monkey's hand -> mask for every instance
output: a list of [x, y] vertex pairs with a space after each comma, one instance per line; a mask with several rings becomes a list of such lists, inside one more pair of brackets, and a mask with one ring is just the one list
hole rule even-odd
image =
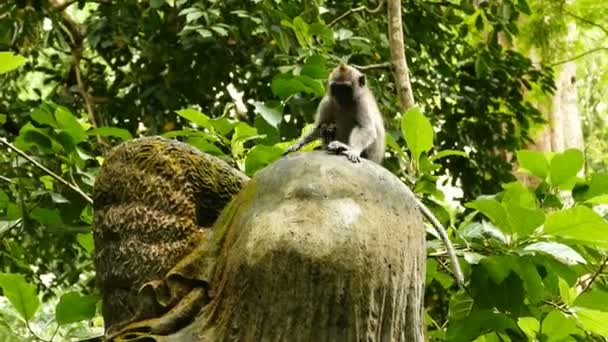
[[283, 156], [287, 155], [288, 154], [296, 151], [300, 149], [301, 147], [301, 145], [297, 143], [287, 148], [283, 154]]
[[339, 141], [334, 140], [328, 144], [327, 149], [328, 152], [332, 153], [345, 155], [351, 162], [356, 163], [360, 163], [360, 154], [352, 151], [351, 147]]

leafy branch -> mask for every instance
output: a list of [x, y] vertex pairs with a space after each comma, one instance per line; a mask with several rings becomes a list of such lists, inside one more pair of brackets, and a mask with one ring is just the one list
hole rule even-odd
[[366, 11], [368, 13], [373, 14], [379, 12], [382, 8], [384, 4], [385, 0], [380, 0], [377, 7], [373, 9], [371, 9], [365, 6], [361, 6], [354, 8], [351, 9], [345, 12], [335, 19], [328, 24], [329, 28], [333, 26], [340, 21], [356, 12]]
[[563, 11], [565, 14], [570, 16], [577, 20], [587, 24], [594, 27], [598, 28], [602, 31], [607, 35], [608, 35], [608, 28], [607, 28], [588, 19], [579, 16], [569, 11], [564, 9]]
[[593, 53], [603, 50], [608, 50], [608, 47], [599, 47], [592, 49], [582, 53], [560, 61], [549, 64], [551, 67], [567, 63], [581, 58]]
[[0, 142], [11, 150], [15, 152], [40, 169], [55, 179], [59, 182], [68, 187], [77, 193], [82, 197], [88, 202], [92, 204], [93, 202], [92, 198], [89, 196], [76, 185], [69, 182], [64, 179], [35, 160], [24, 152], [6, 140], [6, 138], [0, 138]]

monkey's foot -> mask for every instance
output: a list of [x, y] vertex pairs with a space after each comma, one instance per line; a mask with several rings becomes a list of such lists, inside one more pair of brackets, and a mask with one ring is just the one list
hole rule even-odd
[[360, 156], [356, 153], [353, 152], [349, 150], [347, 150], [342, 152], [351, 162], [355, 163], [359, 163], [361, 160], [360, 161]]

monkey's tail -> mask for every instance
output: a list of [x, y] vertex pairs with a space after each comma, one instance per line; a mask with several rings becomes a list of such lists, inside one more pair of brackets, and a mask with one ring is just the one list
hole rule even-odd
[[419, 199], [415, 197], [418, 206], [423, 214], [427, 219], [433, 226], [438, 233], [442, 241], [446, 247], [451, 262], [454, 275], [458, 284], [461, 289], [465, 289], [465, 285], [463, 273], [457, 258], [455, 250], [451, 242], [448, 237], [445, 229], [443, 226], [435, 216]]

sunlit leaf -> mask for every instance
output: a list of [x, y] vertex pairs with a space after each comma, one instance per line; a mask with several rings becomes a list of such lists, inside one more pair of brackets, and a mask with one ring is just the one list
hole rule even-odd
[[401, 127], [402, 133], [412, 154], [412, 160], [418, 162], [421, 154], [424, 152], [428, 152], [433, 146], [433, 130], [430, 121], [423, 114], [419, 107], [416, 106], [409, 109], [405, 114], [401, 122]]
[[468, 158], [467, 154], [463, 151], [455, 150], [443, 150], [429, 157], [429, 161], [433, 161], [449, 156], [459, 156], [463, 157]]
[[88, 233], [84, 234], [80, 233], [76, 235], [76, 238], [80, 246], [86, 250], [91, 256], [94, 250], [94, 242], [93, 235], [92, 233]]
[[566, 210], [550, 213], [547, 217], [544, 228], [544, 232], [548, 234], [557, 236], [566, 239], [575, 240], [581, 243], [592, 246], [599, 246], [608, 247], [608, 223], [598, 214], [590, 208], [583, 206], [576, 206]]
[[0, 75], [8, 72], [18, 68], [24, 64], [25, 64], [26, 60], [23, 56], [17, 55], [12, 52], [8, 51], [0, 51]]
[[574, 265], [578, 263], [582, 264], [586, 264], [586, 261], [580, 254], [570, 247], [561, 243], [552, 241], [548, 242], [537, 242], [529, 245], [524, 248], [524, 250], [529, 251], [541, 252], [551, 256], [557, 260], [567, 265]]
[[513, 231], [508, 219], [507, 212], [500, 202], [492, 198], [482, 198], [466, 204], [466, 208], [467, 207], [478, 210], [488, 218], [493, 223], [504, 233], [509, 235], [513, 233]]
[[608, 322], [608, 311], [602, 310], [604, 311], [586, 309], [584, 308], [573, 308], [573, 309], [578, 320], [583, 328], [604, 337], [608, 337], [608, 324], [605, 323]]
[[101, 127], [92, 129], [87, 132], [89, 136], [93, 136], [98, 135], [105, 137], [113, 137], [118, 138], [123, 141], [129, 140], [133, 138], [131, 134], [128, 130], [122, 128], [114, 127], [109, 127]]
[[581, 151], [576, 149], [568, 149], [562, 153], [558, 153], [551, 159], [550, 166], [550, 181], [553, 186], [558, 186], [563, 185], [575, 177], [583, 165], [584, 157]]
[[595, 289], [590, 291], [585, 292], [578, 296], [574, 302], [574, 306], [590, 309], [604, 311], [608, 310], [608, 291]]
[[184, 109], [176, 111], [177, 114], [186, 119], [196, 124], [201, 127], [206, 128], [210, 128], [209, 119], [209, 117], [201, 112], [197, 110], [193, 109]]
[[2, 289], [4, 294], [19, 313], [24, 320], [29, 320], [34, 316], [38, 309], [40, 302], [36, 290], [36, 286], [27, 282], [22, 274], [16, 274], [0, 273], [0, 286]]
[[525, 150], [516, 151], [517, 159], [519, 163], [520, 169], [522, 169], [529, 172], [542, 180], [546, 179], [549, 172], [549, 163], [543, 153], [539, 151]]
[[544, 335], [549, 336], [555, 341], [559, 341], [566, 337], [576, 329], [576, 324], [573, 320], [569, 319], [560, 312], [556, 310], [553, 310], [546, 316], [542, 322], [541, 330]]
[[275, 146], [256, 145], [255, 147], [251, 149], [247, 155], [245, 162], [245, 170], [248, 175], [253, 175], [257, 171], [281, 157], [283, 153], [283, 149]]
[[282, 121], [282, 113], [277, 110], [277, 109], [266, 106], [263, 102], [254, 101], [253, 103], [255, 108], [255, 112], [260, 114], [272, 127], [277, 128], [278, 124]]
[[540, 331], [540, 323], [536, 318], [532, 317], [520, 317], [518, 320], [518, 325], [530, 340], [532, 341], [536, 340], [537, 335]]

